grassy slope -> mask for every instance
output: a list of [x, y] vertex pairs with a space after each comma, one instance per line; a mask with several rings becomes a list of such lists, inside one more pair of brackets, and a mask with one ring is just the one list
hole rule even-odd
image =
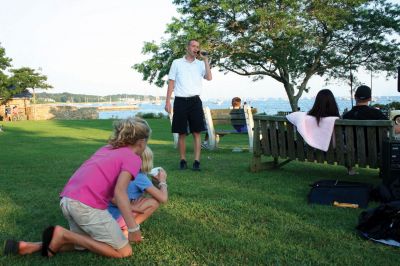
[[[204, 151], [202, 155], [202, 172], [178, 171], [178, 153], [173, 147], [168, 120], [149, 120], [153, 133], [150, 145], [155, 154], [155, 166], [161, 165], [168, 171], [170, 198], [169, 203], [156, 212], [143, 226], [144, 243], [134, 247], [134, 256], [123, 260], [108, 259], [86, 252], [75, 252], [59, 254], [54, 259], [46, 260], [37, 255], [22, 257], [0, 257], [0, 265], [129, 265], [133, 264], [186, 265], [255, 265], [259, 264], [290, 265], [397, 265], [400, 256], [398, 249], [376, 244], [360, 239], [354, 230], [360, 210], [308, 205], [306, 199], [310, 184], [319, 179], [341, 179], [378, 183], [377, 170], [361, 169], [358, 177], [348, 177], [343, 167], [293, 162], [278, 170], [250, 173], [248, 167], [251, 156], [248, 152], [232, 153], [232, 147], [246, 147], [246, 136], [227, 136], [221, 140], [221, 148], [215, 151]], [[75, 169], [99, 147], [104, 144], [111, 131], [111, 120], [94, 120], [90, 121], [27, 121], [4, 124], [5, 132], [0, 133], [0, 240], [11, 238], [39, 241], [41, 232], [49, 224], [67, 225], [58, 207], [58, 194]], [[188, 144], [188, 161], [192, 161], [192, 147]]]

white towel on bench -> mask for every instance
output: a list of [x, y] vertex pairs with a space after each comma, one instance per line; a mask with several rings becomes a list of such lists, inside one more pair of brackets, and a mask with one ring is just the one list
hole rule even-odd
[[308, 115], [304, 112], [293, 112], [285, 117], [295, 126], [296, 126], [297, 130], [303, 138], [306, 143], [311, 146], [315, 148], [323, 151], [327, 151], [331, 140], [335, 122], [339, 117], [329, 117], [321, 118], [319, 126], [315, 117]]

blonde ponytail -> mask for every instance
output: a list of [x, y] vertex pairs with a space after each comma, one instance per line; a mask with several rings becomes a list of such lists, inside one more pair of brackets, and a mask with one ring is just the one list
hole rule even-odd
[[130, 145], [134, 145], [138, 140], [144, 139], [148, 139], [151, 133], [151, 129], [146, 121], [140, 118], [134, 117], [136, 118], [129, 118], [118, 121], [114, 123], [114, 130], [113, 134], [110, 138], [108, 143], [114, 148], [118, 148], [123, 147]]

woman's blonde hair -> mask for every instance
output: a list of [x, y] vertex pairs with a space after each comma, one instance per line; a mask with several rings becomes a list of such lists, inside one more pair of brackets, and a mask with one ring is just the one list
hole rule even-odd
[[140, 118], [136, 117], [132, 118], [133, 117], [121, 120], [114, 123], [114, 130], [113, 135], [109, 138], [109, 143], [113, 148], [117, 148], [124, 147], [129, 145], [133, 145], [139, 140], [144, 139], [148, 139], [151, 133], [151, 129], [146, 121]]
[[153, 153], [151, 149], [147, 146], [146, 147], [142, 154], [141, 155], [142, 163], [141, 167], [141, 171], [145, 173], [149, 173], [153, 167]]

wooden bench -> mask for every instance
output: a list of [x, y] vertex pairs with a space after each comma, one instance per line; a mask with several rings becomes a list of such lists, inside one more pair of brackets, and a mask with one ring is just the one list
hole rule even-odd
[[[209, 149], [213, 149], [217, 148], [218, 143], [221, 137], [231, 134], [248, 134], [249, 144], [249, 151], [252, 152], [253, 146], [253, 129], [254, 125], [253, 120], [253, 113], [257, 113], [257, 110], [246, 105], [241, 109], [211, 109], [208, 107], [204, 107], [204, 113], [208, 136], [208, 145]], [[221, 125], [244, 126], [247, 128], [247, 132], [238, 132], [233, 128], [228, 130], [226, 129], [220, 129], [216, 128], [217, 125]]]
[[[340, 119], [336, 120], [334, 129], [335, 147], [331, 141], [328, 151], [324, 152], [308, 146], [292, 124], [285, 117], [279, 116], [259, 115], [254, 115], [254, 138], [253, 157], [250, 169], [254, 172], [271, 167], [277, 168], [293, 160], [341, 165], [346, 167], [358, 165], [360, 167], [379, 168], [382, 156], [379, 154], [382, 150], [384, 140], [394, 138], [393, 125], [392, 121], [378, 120], [344, 120]], [[273, 157], [273, 162], [261, 162], [261, 156], [269, 156]], [[285, 160], [279, 163], [279, 159]]]
[[293, 112], [291, 111], [278, 111], [276, 115], [279, 116], [285, 116]]

